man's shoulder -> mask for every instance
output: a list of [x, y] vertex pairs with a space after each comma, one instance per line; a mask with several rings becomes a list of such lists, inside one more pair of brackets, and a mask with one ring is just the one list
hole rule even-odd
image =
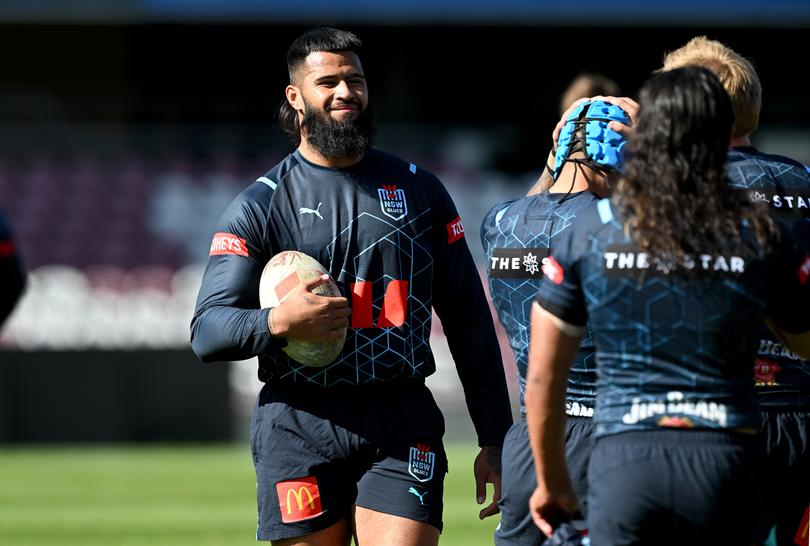
[[268, 171], [258, 177], [238, 194], [234, 198], [224, 213], [225, 219], [233, 219], [247, 216], [255, 218], [267, 216], [274, 197], [278, 189], [283, 183], [286, 174], [298, 164], [291, 153]]
[[422, 181], [433, 183], [440, 183], [437, 176], [417, 163], [378, 149], [370, 149], [367, 156], [377, 168], [395, 173], [408, 174]]
[[512, 198], [507, 200], [499, 202], [492, 206], [485, 215], [482, 222], [482, 233], [483, 233], [499, 225], [505, 214], [511, 210], [513, 206], [520, 202], [521, 198]]
[[572, 236], [578, 240], [582, 240], [586, 239], [585, 234], [591, 234], [598, 235], [598, 232], [607, 229], [615, 228], [618, 224], [616, 216], [616, 211], [610, 199], [606, 198], [599, 198], [595, 196], [590, 199], [583, 199], [576, 211], [576, 221], [572, 223], [570, 231]]
[[520, 214], [539, 215], [555, 212], [564, 213], [568, 211], [574, 212], [594, 205], [600, 198], [588, 190], [572, 194], [552, 194], [547, 192], [511, 199], [495, 205], [490, 212], [508, 208], [506, 213], [510, 215]]
[[728, 157], [728, 163], [732, 165], [744, 163], [759, 164], [764, 164], [776, 166], [793, 167], [810, 174], [810, 167], [792, 158], [783, 155], [764, 153], [752, 147], [746, 147], [744, 148], [733, 148], [729, 150]]

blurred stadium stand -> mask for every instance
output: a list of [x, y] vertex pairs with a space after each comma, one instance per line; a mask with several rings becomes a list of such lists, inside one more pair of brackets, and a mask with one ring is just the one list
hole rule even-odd
[[[642, 3], [585, 1], [574, 4], [528, 0], [350, 2], [230, 0], [73, 0], [6, 0], [0, 4], [0, 49], [7, 52], [0, 78], [0, 205], [9, 215], [31, 277], [27, 293], [0, 336], [0, 441], [170, 439], [171, 426], [151, 435], [122, 417], [119, 430], [94, 435], [79, 427], [37, 438], [39, 424], [21, 419], [30, 409], [17, 387], [37, 401], [52, 391], [36, 387], [57, 381], [63, 392], [81, 392], [65, 406], [83, 415], [91, 411], [124, 415], [119, 404], [144, 404], [162, 408], [168, 421], [180, 414], [161, 383], [161, 370], [181, 371], [186, 380], [169, 384], [192, 393], [210, 389], [210, 374], [219, 374], [227, 393], [204, 402], [244, 427], [256, 387], [255, 366], [249, 362], [223, 366], [196, 364], [188, 348], [188, 326], [212, 232], [222, 211], [234, 195], [289, 152], [291, 146], [273, 122], [287, 80], [284, 53], [289, 42], [311, 23], [352, 28], [366, 41], [365, 65], [378, 128], [378, 145], [437, 173], [457, 201], [473, 253], [483, 268], [478, 229], [482, 216], [494, 202], [524, 193], [539, 173], [546, 156], [560, 93], [574, 75], [585, 69], [606, 73], [631, 96], [668, 51], [700, 33], [723, 41], [755, 61], [765, 91], [763, 112], [755, 143], [766, 151], [787, 154], [810, 163], [810, 101], [797, 81], [796, 58], [806, 50], [810, 5], [806, 0], [740, 2], [719, 0]], [[459, 385], [438, 322], [433, 337], [440, 369], [430, 383], [451, 419], [464, 414]], [[125, 368], [139, 388], [153, 383], [155, 396], [111, 397]], [[243, 428], [217, 425], [215, 438], [243, 437]], [[212, 439], [189, 420], [189, 434], [176, 434], [177, 439]], [[469, 436], [469, 421], [461, 418], [447, 430]], [[508, 374], [514, 375], [509, 349], [501, 339]]]

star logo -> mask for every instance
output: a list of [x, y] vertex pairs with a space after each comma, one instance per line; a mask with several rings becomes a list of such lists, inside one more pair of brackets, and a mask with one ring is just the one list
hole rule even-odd
[[523, 265], [526, 272], [533, 275], [539, 271], [539, 267], [538, 260], [537, 256], [536, 256], [530, 252], [523, 258]]

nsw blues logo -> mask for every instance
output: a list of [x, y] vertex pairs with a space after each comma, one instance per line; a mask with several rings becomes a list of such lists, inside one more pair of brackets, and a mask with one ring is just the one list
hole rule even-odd
[[403, 189], [398, 189], [396, 185], [383, 185], [383, 187], [378, 189], [378, 194], [382, 212], [387, 216], [395, 220], [399, 220], [403, 218], [407, 215], [407, 204], [405, 194]]
[[408, 470], [410, 474], [420, 482], [428, 481], [432, 478], [435, 464], [435, 453], [430, 451], [430, 446], [417, 443], [417, 447], [410, 447], [409, 456], [409, 463]]

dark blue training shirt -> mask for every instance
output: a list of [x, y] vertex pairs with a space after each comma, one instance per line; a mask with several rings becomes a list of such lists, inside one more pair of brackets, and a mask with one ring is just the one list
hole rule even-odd
[[789, 333], [810, 330], [810, 316], [805, 311], [810, 303], [810, 257], [793, 249], [791, 238], [785, 235], [766, 257], [750, 242], [734, 254], [693, 256], [685, 266], [693, 270], [692, 277], [666, 272], [666, 267], [638, 249], [615, 216], [609, 200], [601, 200], [578, 214], [577, 221], [558, 241], [543, 280], [538, 301], [545, 309], [566, 322], [582, 326], [589, 319], [596, 351], [598, 396], [595, 416], [597, 436], [629, 431], [663, 427], [759, 430], [760, 416], [751, 371], [765, 314]]
[[[433, 308], [440, 318], [461, 380], [481, 445], [500, 445], [511, 420], [500, 352], [481, 281], [466, 243], [462, 222], [451, 198], [435, 176], [391, 155], [372, 150], [359, 163], [344, 169], [326, 168], [307, 162], [297, 150], [240, 194], [225, 212], [214, 237], [192, 324], [192, 347], [202, 360], [237, 360], [259, 355], [259, 379], [276, 384], [301, 384], [325, 387], [370, 385], [400, 379], [424, 379], [436, 370], [429, 342]], [[271, 257], [282, 250], [299, 250], [313, 257], [327, 269], [351, 304], [350, 328], [343, 351], [334, 363], [322, 368], [307, 367], [289, 359], [267, 329], [268, 309], [259, 309], [258, 286], [262, 270]]]
[[[560, 236], [573, 225], [579, 211], [598, 199], [593, 193], [586, 191], [573, 194], [545, 193], [508, 201], [495, 205], [484, 218], [481, 229], [481, 238], [487, 261], [487, 270], [491, 299], [509, 339], [516, 361], [518, 372], [521, 411], [525, 412], [524, 400], [528, 357], [531, 307], [538, 294], [542, 276], [542, 260], [553, 253]], [[590, 330], [586, 328], [579, 353], [569, 373], [566, 407], [566, 414], [588, 417], [593, 415], [595, 388], [594, 353]]]
[[[768, 203], [776, 219], [790, 226], [797, 241], [810, 248], [810, 168], [789, 158], [761, 153], [752, 147], [730, 149], [728, 159], [728, 174], [734, 187], [747, 190], [753, 200]], [[755, 362], [755, 379], [761, 405], [767, 408], [777, 408], [810, 410], [810, 364], [788, 349], [763, 324], [758, 347], [758, 356]]]

